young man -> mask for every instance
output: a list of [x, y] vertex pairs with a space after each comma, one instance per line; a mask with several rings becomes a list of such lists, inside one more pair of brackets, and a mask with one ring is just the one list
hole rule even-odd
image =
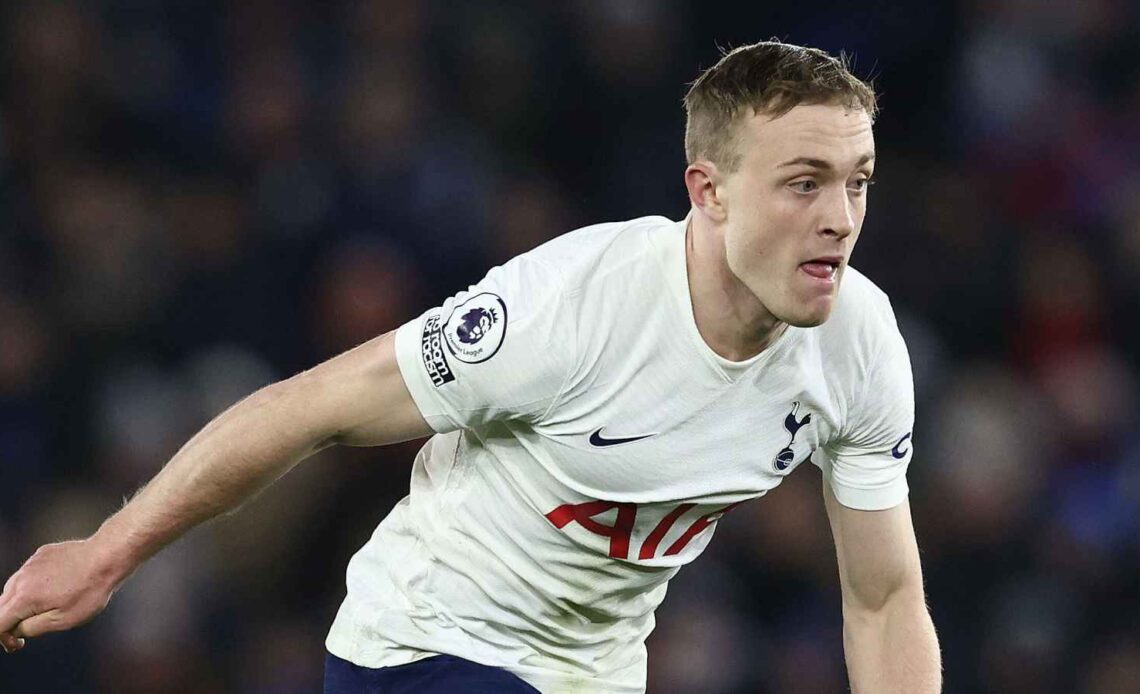
[[641, 692], [646, 686], [646, 637], [669, 579], [708, 545], [717, 519], [740, 503], [763, 495], [809, 458], [824, 471], [824, 497], [838, 551], [848, 669], [855, 692], [939, 692], [941, 658], [925, 604], [920, 565], [906, 497], [914, 395], [907, 353], [885, 294], [847, 264], [863, 222], [874, 157], [875, 94], [834, 58], [816, 50], [767, 42], [735, 49], [697, 80], [686, 97], [689, 215], [682, 223], [654, 217], [581, 228], [493, 269], [483, 281], [395, 331], [251, 396], [210, 422], [135, 498], [88, 539], [42, 547], [8, 583], [0, 600], [0, 639], [8, 651], [23, 647], [23, 639], [79, 625], [96, 615], [136, 567], [187, 529], [234, 507], [315, 451], [332, 444], [379, 445], [433, 434], [414, 461], [410, 495], [397, 505], [348, 565], [348, 594], [327, 638], [326, 692], [402, 691]]

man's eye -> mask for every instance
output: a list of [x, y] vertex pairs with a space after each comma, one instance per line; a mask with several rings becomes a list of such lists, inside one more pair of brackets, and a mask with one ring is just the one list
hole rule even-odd
[[860, 192], [865, 192], [873, 183], [872, 179], [864, 178], [852, 182], [852, 187], [855, 191]]
[[797, 192], [804, 193], [809, 193], [814, 191], [818, 186], [815, 181], [809, 179], [804, 181], [793, 183], [792, 186]]

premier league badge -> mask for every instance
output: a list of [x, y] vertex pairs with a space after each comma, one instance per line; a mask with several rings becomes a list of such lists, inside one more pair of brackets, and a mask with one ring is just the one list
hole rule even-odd
[[466, 363], [478, 363], [488, 360], [498, 351], [505, 337], [507, 314], [506, 306], [500, 297], [487, 291], [473, 296], [455, 307], [444, 325], [443, 334], [449, 351], [458, 359]]

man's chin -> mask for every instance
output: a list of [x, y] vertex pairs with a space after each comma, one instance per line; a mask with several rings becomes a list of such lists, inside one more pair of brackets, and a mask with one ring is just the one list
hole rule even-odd
[[813, 301], [812, 305], [798, 306], [778, 317], [781, 321], [798, 328], [812, 328], [823, 324], [830, 316], [835, 303], [832, 299]]
[[824, 282], [817, 278], [811, 277], [800, 269], [795, 277], [799, 282], [793, 282], [784, 298], [786, 302], [778, 319], [790, 325], [801, 328], [817, 327], [828, 320], [837, 302], [839, 290], [839, 280], [841, 275], [828, 282]]
[[812, 328], [824, 324], [829, 316], [825, 316], [818, 318], [811, 318], [787, 320], [783, 321], [794, 327], [801, 328]]

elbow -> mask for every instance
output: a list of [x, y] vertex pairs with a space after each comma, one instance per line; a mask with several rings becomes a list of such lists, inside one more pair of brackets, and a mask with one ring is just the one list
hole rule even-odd
[[865, 586], [854, 586], [849, 590], [844, 590], [843, 601], [843, 610], [845, 615], [849, 614], [854, 617], [872, 617], [903, 607], [907, 608], [914, 607], [926, 610], [925, 596], [921, 576], [909, 574], [894, 581], [879, 581]]

